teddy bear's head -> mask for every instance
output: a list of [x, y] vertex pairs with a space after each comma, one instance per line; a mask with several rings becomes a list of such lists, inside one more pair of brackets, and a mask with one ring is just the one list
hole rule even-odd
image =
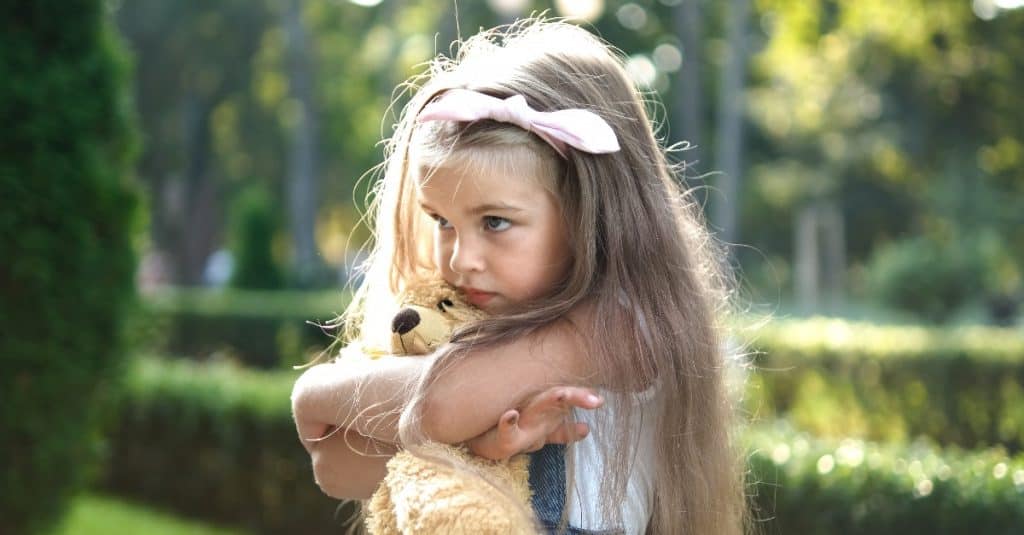
[[484, 312], [468, 303], [456, 289], [442, 280], [413, 283], [399, 298], [400, 309], [393, 318], [391, 328], [391, 350], [394, 355], [421, 355], [429, 353], [449, 340], [455, 329], [462, 325], [485, 317]]

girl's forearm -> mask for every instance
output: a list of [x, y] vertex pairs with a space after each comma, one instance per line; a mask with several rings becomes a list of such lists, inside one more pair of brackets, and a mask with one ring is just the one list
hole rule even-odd
[[310, 439], [320, 438], [316, 434], [329, 426], [356, 431], [364, 436], [389, 443], [398, 443], [397, 425], [401, 411], [407, 403], [431, 357], [404, 356], [400, 357], [386, 356], [371, 360], [361, 357], [345, 358], [339, 361], [311, 367], [299, 377], [293, 388], [292, 399], [293, 414], [303, 443]]
[[386, 475], [386, 463], [397, 450], [393, 445], [378, 442], [351, 431], [342, 430], [312, 444], [309, 450], [312, 462], [315, 482], [326, 495], [339, 499], [368, 499]]
[[570, 322], [563, 321], [506, 344], [480, 349], [473, 349], [470, 354], [458, 359], [450, 369], [440, 371], [428, 390], [422, 411], [422, 426], [426, 435], [435, 441], [452, 444], [465, 442], [490, 430], [509, 409], [520, 407], [528, 399], [539, 392], [557, 385], [593, 386], [596, 380], [591, 375], [584, 351], [585, 346], [577, 331]]
[[[537, 392], [556, 385], [588, 385], [592, 383], [579, 334], [568, 321], [559, 323], [505, 345], [474, 349], [448, 369], [440, 371], [428, 391], [420, 413], [422, 427], [427, 437], [439, 442], [453, 444], [465, 442], [490, 430], [507, 410], [517, 407]], [[344, 358], [337, 362], [311, 367], [297, 380], [292, 397], [294, 415], [302, 438], [306, 439], [328, 426], [354, 430], [363, 435], [387, 443], [398, 444], [398, 422], [401, 413], [410, 400], [423, 373], [433, 361], [434, 356], [385, 356], [373, 360], [362, 357]]]

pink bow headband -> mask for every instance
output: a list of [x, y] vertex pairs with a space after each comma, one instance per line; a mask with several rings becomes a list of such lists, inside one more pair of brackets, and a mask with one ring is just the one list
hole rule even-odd
[[466, 89], [454, 89], [446, 92], [438, 99], [426, 106], [416, 119], [420, 122], [444, 120], [469, 122], [486, 119], [513, 124], [536, 134], [553, 147], [563, 158], [567, 158], [567, 145], [588, 153], [599, 154], [617, 152], [620, 148], [615, 134], [606, 121], [593, 112], [582, 109], [569, 109], [550, 112], [543, 112], [532, 109], [521, 94], [502, 99]]

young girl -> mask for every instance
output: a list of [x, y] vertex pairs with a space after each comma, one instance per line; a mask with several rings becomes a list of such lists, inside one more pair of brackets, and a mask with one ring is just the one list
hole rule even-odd
[[[739, 534], [743, 527], [742, 461], [731, 441], [733, 420], [724, 380], [723, 338], [718, 328], [725, 299], [714, 248], [701, 223], [698, 206], [679, 189], [640, 96], [626, 75], [621, 59], [605, 44], [581, 28], [558, 22], [528, 21], [502, 31], [487, 31], [466, 40], [455, 60], [438, 59], [405, 109], [390, 145], [374, 207], [376, 241], [363, 283], [346, 315], [347, 337], [353, 339], [379, 330], [394, 311], [394, 297], [411, 280], [437, 272], [493, 317], [459, 331], [450, 344], [431, 356], [383, 358], [369, 365], [341, 362], [312, 367], [296, 383], [292, 401], [300, 437], [310, 452], [317, 481], [329, 495], [348, 498], [367, 498], [382, 478], [395, 444], [414, 445], [427, 438], [446, 443], [470, 442], [476, 451], [497, 458], [543, 445], [589, 438], [569, 447], [552, 444], [535, 453], [531, 463], [534, 511], [541, 525], [571, 532]], [[582, 423], [567, 429], [559, 425], [566, 407], [601, 408], [593, 412], [573, 410]]]

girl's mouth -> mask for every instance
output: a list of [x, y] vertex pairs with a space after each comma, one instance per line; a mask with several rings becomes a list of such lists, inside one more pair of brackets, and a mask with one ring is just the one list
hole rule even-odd
[[492, 298], [496, 296], [496, 293], [483, 291], [472, 288], [463, 288], [462, 290], [466, 297], [466, 298], [470, 303], [479, 308], [485, 306]]

